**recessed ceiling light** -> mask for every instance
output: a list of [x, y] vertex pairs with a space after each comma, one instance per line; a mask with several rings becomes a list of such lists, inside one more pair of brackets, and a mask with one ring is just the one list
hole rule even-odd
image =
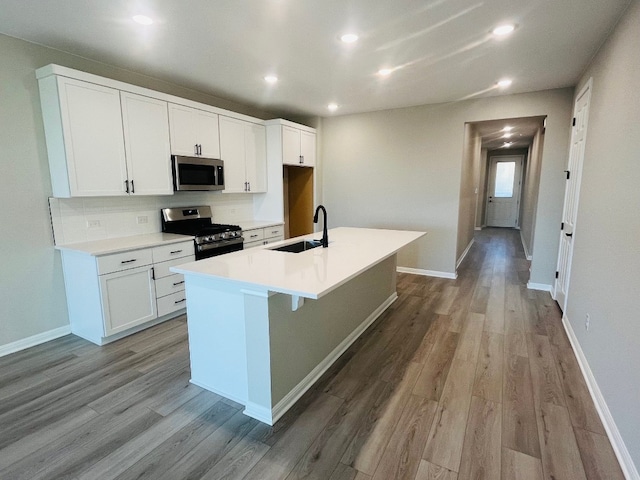
[[359, 38], [357, 34], [351, 33], [346, 33], [348, 34], [343, 34], [340, 38], [342, 42], [347, 43], [352, 43], [356, 42]]
[[274, 75], [268, 75], [264, 77], [264, 79], [267, 83], [274, 84], [278, 81], [278, 77]]
[[506, 126], [501, 130], [505, 132], [510, 132], [513, 128], [512, 126]]
[[509, 138], [513, 135], [510, 133], [506, 133], [501, 137], [505, 138]]
[[515, 27], [515, 25], [511, 24], [506, 24], [495, 27], [492, 31], [493, 34], [499, 37], [503, 36], [508, 35], [514, 31]]
[[337, 110], [339, 106], [335, 103], [331, 103], [326, 107], [331, 111], [335, 111]]
[[498, 87], [502, 88], [506, 88], [510, 86], [512, 84], [512, 80], [510, 79], [502, 79], [497, 82]]
[[390, 68], [383, 68], [378, 71], [377, 74], [381, 76], [387, 76], [393, 73], [394, 69]]
[[513, 142], [504, 142], [503, 147], [504, 148], [506, 148], [512, 145]]
[[153, 24], [153, 20], [149, 17], [144, 15], [136, 15], [131, 18], [136, 22], [142, 25], [149, 25]]

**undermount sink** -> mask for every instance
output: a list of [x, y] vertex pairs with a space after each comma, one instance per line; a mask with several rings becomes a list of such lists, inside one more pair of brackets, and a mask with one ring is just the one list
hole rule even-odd
[[315, 248], [319, 247], [322, 245], [321, 241], [315, 240], [304, 240], [296, 243], [285, 245], [279, 247], [273, 248], [270, 250], [278, 251], [294, 253], [299, 253]]

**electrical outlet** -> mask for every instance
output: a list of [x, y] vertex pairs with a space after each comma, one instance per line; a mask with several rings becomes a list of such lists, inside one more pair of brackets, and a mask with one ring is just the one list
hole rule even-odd
[[585, 327], [586, 331], [589, 331], [590, 325], [590, 316], [588, 313], [586, 316], [585, 323]]
[[100, 228], [101, 224], [100, 220], [96, 219], [92, 219], [94, 220], [88, 220], [87, 223], [87, 227], [91, 229], [96, 228]]
[[140, 215], [142, 216], [137, 216], [137, 224], [147, 224], [148, 222], [148, 216], [144, 215]]

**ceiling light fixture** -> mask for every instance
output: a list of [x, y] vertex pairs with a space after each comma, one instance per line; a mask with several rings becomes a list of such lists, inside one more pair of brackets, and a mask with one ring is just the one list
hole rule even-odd
[[385, 68], [381, 69], [376, 73], [380, 76], [387, 76], [393, 73], [394, 69], [390, 68]]
[[505, 133], [503, 136], [503, 138], [509, 138], [513, 135], [510, 133]]
[[332, 111], [332, 112], [337, 110], [339, 106], [335, 103], [331, 103], [327, 105], [328, 110]]
[[505, 88], [509, 87], [512, 83], [512, 79], [508, 79], [504, 78], [506, 79], [502, 79], [497, 82], [497, 86], [501, 88]]
[[351, 33], [346, 33], [348, 34], [343, 34], [340, 38], [343, 43], [348, 43], [348, 44], [356, 42], [359, 38], [357, 34]]
[[513, 142], [504, 142], [503, 147], [503, 148], [507, 148], [511, 146]]
[[264, 77], [264, 79], [265, 81], [270, 84], [274, 84], [278, 81], [278, 77], [274, 75], [268, 75]]
[[143, 25], [149, 25], [153, 24], [153, 20], [149, 17], [144, 15], [136, 15], [131, 18], [137, 23]]
[[508, 35], [514, 31], [515, 27], [515, 25], [511, 24], [505, 24], [495, 27], [492, 31], [493, 35], [500, 37]]
[[510, 132], [513, 128], [512, 126], [506, 126], [501, 130], [505, 132]]

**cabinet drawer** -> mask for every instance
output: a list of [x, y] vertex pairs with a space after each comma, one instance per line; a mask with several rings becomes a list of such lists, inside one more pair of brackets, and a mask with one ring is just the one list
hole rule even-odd
[[186, 307], [186, 291], [180, 291], [157, 299], [157, 308], [158, 316], [160, 317], [184, 308]]
[[282, 225], [277, 225], [275, 226], [269, 227], [265, 227], [264, 230], [264, 238], [267, 239], [265, 238], [279, 237], [284, 236], [284, 226]]
[[137, 250], [114, 254], [97, 257], [98, 274], [103, 275], [109, 273], [146, 265], [150, 265], [153, 263], [152, 258], [152, 253], [151, 249], [140, 249], [142, 250]]
[[155, 279], [157, 280], [175, 274], [169, 270], [169, 268], [175, 266], [190, 262], [195, 261], [195, 255], [191, 255], [186, 257], [178, 258], [171, 260], [155, 264], [154, 266], [155, 270]]
[[249, 242], [244, 242], [243, 247], [244, 250], [256, 247], [257, 246], [262, 246], [263, 244], [263, 240], [257, 240], [259, 241]]
[[185, 290], [184, 280], [184, 276], [180, 274], [174, 274], [156, 280], [155, 285], [156, 291], [156, 295], [158, 298], [177, 292]]
[[253, 229], [255, 230], [251, 230], [243, 231], [243, 236], [246, 243], [262, 240], [264, 237], [264, 233], [263, 229]]
[[194, 255], [194, 244], [191, 240], [189, 241], [165, 245], [153, 248], [153, 259], [154, 263], [162, 262], [187, 256]]
[[265, 245], [274, 243], [284, 240], [284, 236], [282, 235], [281, 235], [277, 237], [272, 237], [264, 240], [263, 244]]

